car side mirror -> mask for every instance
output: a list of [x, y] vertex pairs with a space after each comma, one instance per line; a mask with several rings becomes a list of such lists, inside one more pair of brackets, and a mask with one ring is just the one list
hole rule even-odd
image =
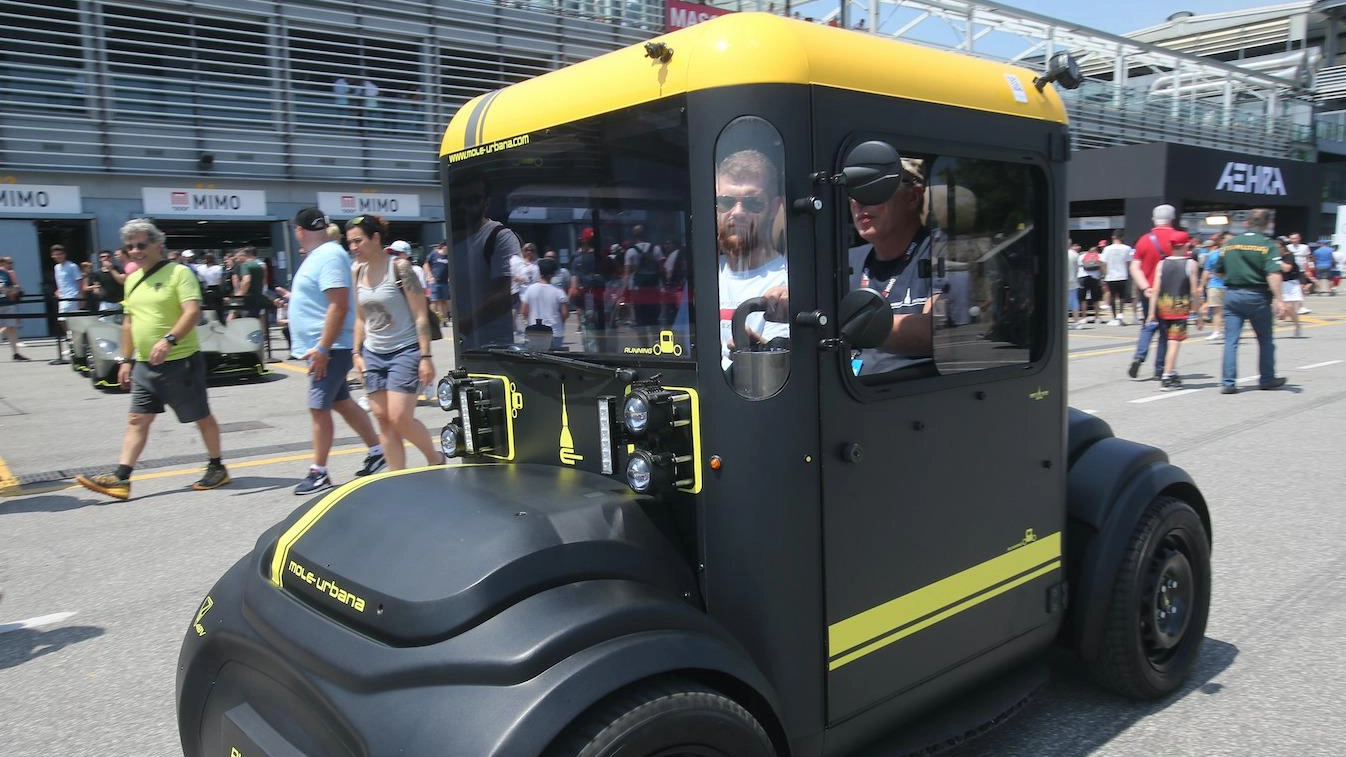
[[877, 292], [871, 289], [861, 288], [847, 293], [842, 299], [839, 306], [840, 333], [842, 338], [849, 346], [860, 349], [874, 348], [884, 344], [892, 330], [893, 322], [892, 312], [888, 302]]
[[883, 141], [871, 140], [857, 145], [848, 152], [844, 160], [842, 171], [843, 184], [849, 197], [862, 205], [879, 205], [891, 198], [903, 181], [903, 167], [901, 157], [895, 148]]

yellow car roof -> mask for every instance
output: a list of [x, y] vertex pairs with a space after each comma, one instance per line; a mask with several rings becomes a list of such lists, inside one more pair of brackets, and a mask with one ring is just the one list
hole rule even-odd
[[748, 84], [810, 84], [1063, 123], [1067, 122], [1064, 107], [1053, 86], [1039, 91], [1031, 84], [1036, 73], [1028, 69], [914, 45], [875, 35], [761, 13], [731, 13], [656, 38], [674, 51], [666, 65], [647, 56], [643, 42], [472, 99], [459, 110], [447, 127], [440, 149], [441, 155], [683, 93]]

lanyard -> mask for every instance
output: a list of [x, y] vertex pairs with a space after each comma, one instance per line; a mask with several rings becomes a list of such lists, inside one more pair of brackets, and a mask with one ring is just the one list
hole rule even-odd
[[[909, 261], [912, 255], [921, 242], [924, 235], [918, 233], [910, 242], [904, 255], [899, 261]], [[899, 266], [898, 271], [888, 280], [882, 293], [885, 300], [888, 298], [897, 279], [906, 266]], [[866, 288], [869, 286], [871, 274], [868, 266], [862, 269], [862, 274], [860, 282], [860, 288]]]

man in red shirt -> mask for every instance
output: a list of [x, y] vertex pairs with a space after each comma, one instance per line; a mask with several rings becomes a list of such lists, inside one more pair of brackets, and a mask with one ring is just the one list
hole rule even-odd
[[1128, 370], [1128, 376], [1136, 379], [1140, 367], [1147, 358], [1152, 338], [1159, 333], [1154, 375], [1156, 379], [1161, 379], [1168, 346], [1165, 331], [1149, 319], [1149, 302], [1157, 267], [1162, 259], [1174, 254], [1186, 254], [1186, 249], [1192, 240], [1187, 233], [1172, 227], [1177, 213], [1172, 205], [1164, 204], [1155, 207], [1152, 212], [1153, 230], [1139, 237], [1134, 246], [1134, 253], [1130, 266], [1130, 275], [1136, 287], [1142, 310], [1142, 325], [1134, 355]]

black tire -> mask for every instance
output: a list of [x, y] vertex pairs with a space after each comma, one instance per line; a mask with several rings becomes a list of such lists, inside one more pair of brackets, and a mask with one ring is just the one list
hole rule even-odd
[[638, 685], [602, 701], [576, 720], [548, 751], [548, 757], [732, 757], [774, 757], [775, 751], [769, 736], [750, 712], [733, 700], [709, 688], [684, 680], [669, 680]]
[[1110, 601], [1107, 624], [1098, 658], [1091, 664], [1093, 677], [1104, 687], [1128, 697], [1145, 700], [1158, 699], [1180, 688], [1196, 662], [1209, 615], [1211, 578], [1209, 537], [1199, 516], [1185, 501], [1162, 495], [1152, 502], [1140, 519], [1121, 562]]

